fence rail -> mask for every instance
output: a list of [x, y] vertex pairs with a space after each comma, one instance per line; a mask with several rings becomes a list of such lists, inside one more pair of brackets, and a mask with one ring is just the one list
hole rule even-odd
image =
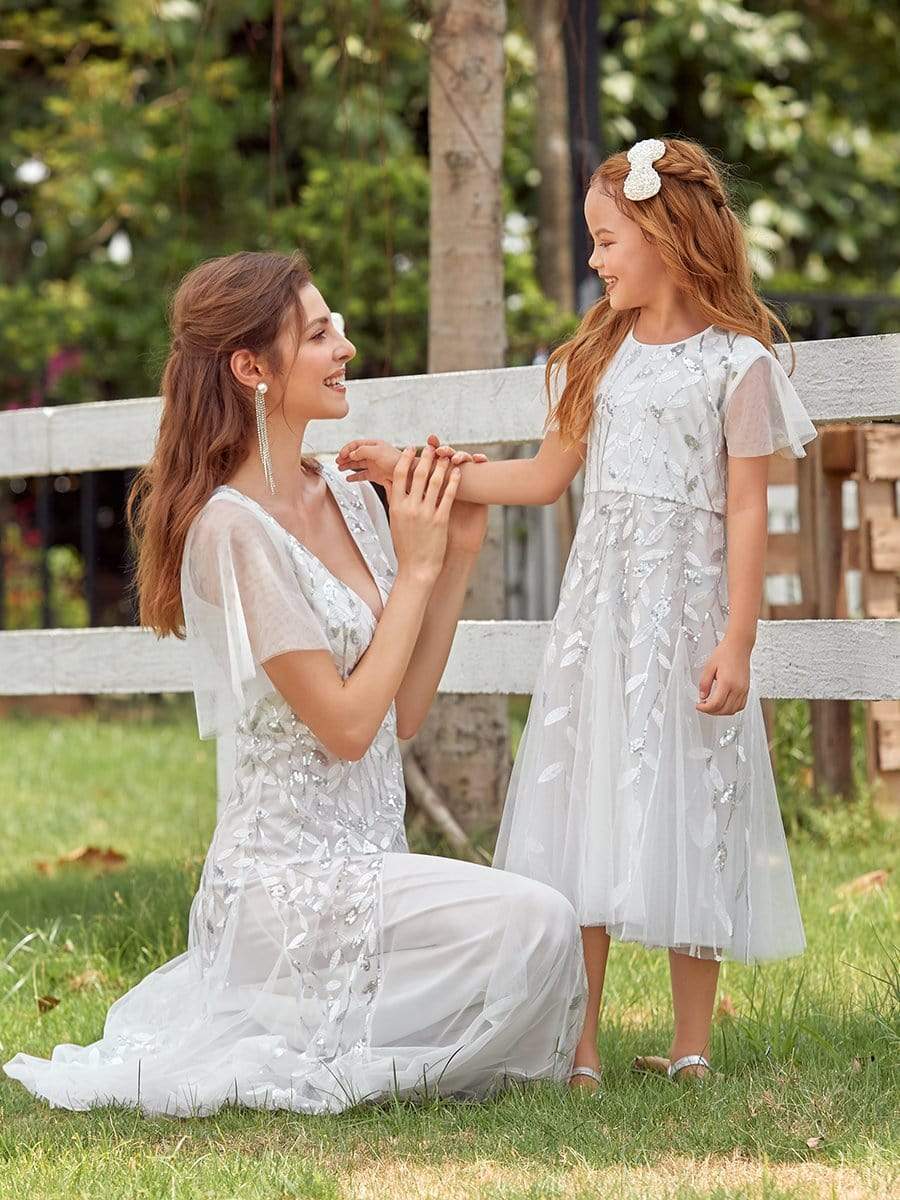
[[[128, 626], [101, 629], [17, 631], [0, 634], [0, 695], [41, 694], [114, 694], [191, 691], [191, 682], [185, 644], [175, 639], [159, 640], [149, 631]], [[752, 662], [755, 684], [761, 696], [773, 698], [842, 699], [900, 699], [900, 620], [762, 620]], [[551, 625], [544, 621], [461, 621], [440, 686], [441, 692], [469, 694], [526, 694], [531, 691]]]
[[[347, 440], [365, 436], [420, 443], [433, 431], [462, 445], [519, 443], [539, 436], [547, 410], [543, 397], [544, 370], [541, 366], [350, 381], [350, 413], [343, 420], [318, 422], [311, 433], [309, 449], [322, 454], [334, 453]], [[135, 467], [146, 463], [152, 452], [160, 415], [160, 398], [138, 399], [0, 412], [0, 478]], [[794, 382], [814, 422], [900, 420], [900, 333], [796, 343], [797, 363]], [[790, 355], [780, 348], [779, 355], [786, 364]]]
[[[353, 382], [350, 415], [345, 420], [317, 425], [311, 450], [327, 455], [353, 436], [375, 436], [421, 443], [432, 430], [460, 445], [521, 443], [539, 437], [546, 410], [542, 396], [543, 368], [528, 367]], [[0, 694], [146, 692], [191, 690], [184, 645], [174, 640], [162, 642], [143, 629], [112, 627], [95, 629], [0, 632]], [[900, 699], [900, 619], [762, 621], [753, 660], [757, 688], [763, 696], [817, 699]], [[147, 461], [152, 451], [160, 414], [158, 398], [0, 413], [0, 478], [136, 467]], [[812, 418], [820, 423], [900, 420], [900, 334], [797, 343], [796, 385]], [[445, 692], [516, 694], [531, 692], [549, 627], [544, 621], [461, 622], [440, 688]], [[219, 783], [221, 796], [233, 748], [230, 739], [219, 739]]]

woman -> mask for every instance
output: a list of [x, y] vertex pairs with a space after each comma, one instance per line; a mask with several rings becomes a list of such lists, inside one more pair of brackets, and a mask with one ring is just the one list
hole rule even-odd
[[113, 1101], [173, 1115], [209, 1114], [226, 1102], [326, 1113], [394, 1092], [481, 1095], [505, 1078], [567, 1078], [583, 1012], [583, 975], [577, 926], [570, 903], [542, 884], [461, 862], [408, 853], [403, 831], [404, 791], [398, 740], [419, 728], [438, 686], [485, 526], [484, 507], [453, 502], [459, 473], [429, 448], [410, 476], [411, 449], [403, 456], [390, 490], [390, 528], [371, 484], [357, 488], [299, 453], [308, 422], [347, 414], [345, 367], [356, 351], [337, 328], [301, 257], [253, 253], [206, 262], [183, 281], [173, 305], [173, 342], [163, 378], [164, 403], [157, 449], [132, 498], [142, 624], [188, 638], [201, 737], [236, 729], [237, 761], [233, 788], [219, 820], [192, 907], [188, 951], [151, 974], [110, 1008], [103, 1038], [90, 1047], [58, 1046], [50, 1061], [19, 1054], [4, 1069], [53, 1105], [77, 1109]]

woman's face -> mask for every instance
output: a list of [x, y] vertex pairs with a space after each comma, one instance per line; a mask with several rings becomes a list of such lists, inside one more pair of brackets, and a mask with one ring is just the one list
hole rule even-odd
[[593, 241], [593, 250], [588, 264], [603, 280], [611, 309], [626, 310], [643, 307], [656, 298], [666, 273], [661, 256], [653, 244], [646, 239], [640, 226], [622, 213], [611, 198], [598, 187], [588, 189], [584, 207], [585, 220]]
[[296, 324], [292, 319], [287, 320], [275, 344], [282, 368], [274, 387], [270, 387], [269, 402], [280, 394], [282, 383], [284, 413], [290, 424], [300, 421], [342, 418], [348, 411], [345, 380], [345, 365], [355, 356], [356, 348], [336, 326], [329, 308], [317, 288], [309, 283], [298, 293], [305, 320], [298, 347]]

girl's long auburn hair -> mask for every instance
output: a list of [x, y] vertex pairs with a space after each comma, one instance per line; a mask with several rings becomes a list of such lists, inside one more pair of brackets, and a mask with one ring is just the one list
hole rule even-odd
[[[245, 457], [256, 434], [254, 394], [234, 377], [230, 365], [231, 354], [243, 348], [266, 358], [273, 372], [281, 372], [282, 364], [273, 360], [273, 346], [285, 320], [294, 316], [302, 333], [304, 318], [298, 292], [312, 281], [308, 265], [302, 254], [240, 253], [202, 263], [182, 279], [170, 309], [171, 344], [162, 379], [162, 410], [158, 438], [152, 458], [135, 479], [127, 502], [127, 521], [137, 548], [136, 582], [140, 622], [160, 635], [184, 636], [180, 580], [181, 563], [188, 530], [214, 489], [228, 480]], [[310, 459], [303, 465], [316, 467]]]
[[[729, 204], [721, 170], [701, 146], [683, 139], [666, 138], [666, 155], [652, 164], [663, 180], [659, 193], [643, 201], [627, 200], [622, 187], [631, 167], [625, 152], [609, 156], [594, 173], [588, 187], [601, 189], [627, 217], [636, 222], [661, 255], [667, 273], [700, 310], [711, 325], [756, 338], [771, 351], [775, 330], [789, 343], [789, 334], [780, 319], [764, 304], [755, 291], [743, 227]], [[575, 446], [586, 438], [595, 406], [596, 389], [610, 361], [636, 319], [636, 310], [614, 311], [605, 295], [588, 310], [574, 336], [550, 355], [545, 372], [548, 396], [554, 396], [553, 385], [561, 368], [566, 370], [565, 386], [548, 419], [558, 421], [562, 440]]]

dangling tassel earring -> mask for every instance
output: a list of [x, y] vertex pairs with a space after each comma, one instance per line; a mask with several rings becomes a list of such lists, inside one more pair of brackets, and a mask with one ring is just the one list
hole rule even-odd
[[276, 493], [273, 469], [267, 433], [265, 397], [268, 389], [266, 382], [259, 382], [256, 387], [255, 394], [256, 419], [260, 454], [262, 464], [267, 484], [271, 493]]

